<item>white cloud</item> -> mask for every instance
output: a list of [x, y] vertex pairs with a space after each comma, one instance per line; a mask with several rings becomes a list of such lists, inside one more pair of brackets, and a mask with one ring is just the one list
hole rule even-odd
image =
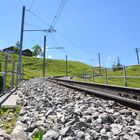
[[112, 63], [113, 61], [111, 57], [109, 55], [106, 60], [106, 67], [112, 67]]
[[42, 58], [42, 56], [38, 55], [37, 54], [37, 58]]
[[47, 57], [50, 59], [53, 57], [50, 55]]
[[107, 60], [112, 60], [112, 58], [111, 57], [107, 57]]

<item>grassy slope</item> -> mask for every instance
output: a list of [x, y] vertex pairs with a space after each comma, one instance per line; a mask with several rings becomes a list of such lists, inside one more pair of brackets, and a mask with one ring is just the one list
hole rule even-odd
[[[126, 68], [126, 72], [127, 76], [140, 76], [140, 65], [132, 65], [134, 66], [130, 66]], [[131, 87], [135, 87], [140, 88], [140, 78], [127, 78], [128, 86]], [[123, 77], [121, 78], [108, 78], [108, 84], [117, 85], [124, 86], [124, 79]], [[113, 70], [108, 70], [107, 75], [110, 76], [123, 76], [123, 70], [111, 71]], [[104, 76], [100, 77], [95, 77], [95, 82], [100, 83], [105, 83], [105, 73], [106, 72], [102, 71], [102, 75]], [[89, 78], [85, 81], [90, 82], [94, 81], [93, 80], [92, 78]], [[83, 82], [83, 79], [75, 78], [78, 80], [82, 80]], [[97, 71], [95, 71], [95, 74], [97, 74]]]
[[[43, 59], [39, 58], [23, 57], [23, 63], [25, 74], [25, 78], [27, 79], [37, 77], [42, 77], [42, 60]], [[46, 76], [52, 76], [65, 75], [65, 61], [63, 60], [57, 60], [47, 59], [46, 66]], [[74, 76], [83, 76], [83, 71], [86, 70], [87, 75], [90, 74], [91, 76], [92, 72], [90, 66], [86, 64], [80, 62], [68, 61], [68, 68], [69, 74], [67, 75]], [[127, 67], [127, 76], [140, 76], [140, 66], [137, 65], [133, 66]], [[108, 81], [109, 84], [119, 85], [123, 85], [123, 78], [109, 78]], [[140, 87], [140, 79], [132, 79], [128, 78], [128, 86], [133, 87]], [[123, 70], [114, 71], [108, 70], [108, 76], [123, 76]], [[105, 79], [104, 76], [105, 74], [103, 70], [102, 73], [103, 77], [96, 77], [95, 80], [96, 82], [101, 83], [105, 83]], [[0, 60], [2, 63], [2, 71], [4, 68], [4, 57], [2, 53], [0, 53]], [[18, 55], [12, 54], [9, 55], [13, 58], [14, 58], [14, 60], [18, 61]], [[9, 61], [8, 71], [12, 70], [12, 65]], [[99, 74], [99, 69], [98, 71], [95, 67], [94, 70], [95, 74]], [[10, 84], [10, 76], [7, 77], [9, 77], [8, 80], [9, 86]], [[92, 78], [91, 78], [86, 81], [92, 81]], [[79, 79], [78, 77], [77, 79]], [[82, 80], [81, 78], [80, 80]]]
[[[25, 57], [23, 55], [23, 65], [25, 73], [25, 78], [27, 79], [35, 77], [41, 77], [42, 75], [42, 60], [41, 58]], [[47, 59], [46, 62], [46, 75], [48, 76], [65, 75], [65, 61], [63, 60], [57, 60]], [[81, 75], [83, 70], [88, 70], [90, 68], [89, 65], [85, 64], [80, 62], [68, 61], [68, 66], [69, 72], [72, 72], [68, 74], [71, 75], [79, 75], [79, 74]], [[0, 59], [2, 62], [2, 72], [4, 69], [4, 57], [2, 53], [0, 53]], [[12, 54], [9, 55], [13, 58], [14, 58], [15, 61], [18, 61], [18, 55]], [[11, 62], [9, 62], [8, 71], [12, 70], [12, 66]]]

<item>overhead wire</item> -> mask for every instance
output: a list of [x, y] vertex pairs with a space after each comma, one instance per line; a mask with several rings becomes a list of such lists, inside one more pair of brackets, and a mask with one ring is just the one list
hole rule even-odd
[[59, 18], [62, 13], [62, 11], [63, 11], [65, 6], [67, 2], [67, 0], [61, 0], [60, 4], [53, 19], [52, 24], [51, 23], [50, 28], [54, 28], [54, 27], [56, 24]]
[[[81, 59], [81, 58], [70, 53], [64, 49], [59, 51], [62, 51], [69, 55], [70, 56], [74, 56], [72, 57], [77, 58]], [[51, 34], [52, 39], [53, 39], [55, 44], [58, 46], [60, 46], [58, 42], [53, 34]]]
[[49, 26], [49, 24], [44, 20], [34, 13], [30, 10], [26, 10], [39, 20], [46, 25]]
[[29, 8], [31, 10], [36, 0], [32, 0], [32, 1]]
[[67, 41], [72, 45], [81, 49], [85, 52], [85, 51], [89, 54], [90, 54], [92, 53], [88, 50], [81, 47], [74, 42], [63, 34], [57, 31], [55, 32], [57, 33], [63, 38]]
[[26, 25], [33, 26], [31, 27], [36, 27], [42, 29], [43, 29], [43, 27], [36, 25], [34, 25], [30, 23], [23, 23]]

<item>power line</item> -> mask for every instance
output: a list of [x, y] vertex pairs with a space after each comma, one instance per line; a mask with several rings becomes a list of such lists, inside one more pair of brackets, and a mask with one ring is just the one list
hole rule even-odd
[[36, 0], [32, 0], [31, 5], [30, 3], [30, 8], [29, 9], [31, 10]]
[[[53, 39], [55, 44], [58, 46], [60, 46], [58, 42], [53, 34], [51, 34], [52, 39]], [[67, 52], [68, 51], [62, 50], [63, 51], [67, 54], [71, 54]]]
[[28, 23], [23, 23], [30, 26], [35, 27], [42, 29], [43, 29], [43, 27], [36, 25]]
[[57, 31], [55, 32], [57, 33], [66, 40], [72, 45], [81, 49], [85, 52], [85, 51], [89, 54], [93, 54], [91, 52], [81, 47], [67, 37], [61, 33]]
[[50, 27], [51, 28], [53, 28], [56, 24], [65, 6], [67, 2], [67, 0], [61, 0], [60, 4], [53, 19], [52, 23]]
[[[63, 49], [64, 50], [60, 50], [62, 51], [69, 55], [69, 56], [73, 56], [75, 58], [82, 59], [79, 57], [74, 55]], [[57, 46], [60, 46], [58, 42], [53, 34], [51, 34], [51, 36]]]
[[49, 26], [49, 24], [37, 15], [30, 10], [26, 10], [39, 20], [46, 25]]

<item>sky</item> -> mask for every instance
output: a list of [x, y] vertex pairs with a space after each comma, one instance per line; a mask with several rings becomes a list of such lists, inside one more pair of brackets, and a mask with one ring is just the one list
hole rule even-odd
[[[36, 43], [43, 47], [44, 34], [47, 36], [47, 47], [63, 47], [65, 48], [60, 50], [56, 49], [50, 49], [46, 50], [47, 58], [58, 59], [65, 59], [66, 53], [69, 60], [78, 61], [89, 64], [93, 66], [98, 66], [98, 52], [101, 56], [101, 66], [112, 67], [113, 62], [117, 62], [117, 57], [119, 57], [122, 65], [133, 65], [137, 64], [137, 59], [136, 55], [135, 48], [140, 48], [140, 10], [139, 6], [140, 4], [140, 0], [67, 0], [66, 4], [53, 29], [57, 31], [53, 33], [37, 32], [24, 32], [23, 49], [31, 49]], [[20, 32], [22, 9], [23, 5], [26, 5], [25, 20], [24, 29], [49, 29], [50, 24], [51, 25], [61, 1], [62, 0], [0, 0], [0, 50], [10, 46], [15, 45], [20, 38]], [[37, 17], [30, 13], [33, 12]]]

